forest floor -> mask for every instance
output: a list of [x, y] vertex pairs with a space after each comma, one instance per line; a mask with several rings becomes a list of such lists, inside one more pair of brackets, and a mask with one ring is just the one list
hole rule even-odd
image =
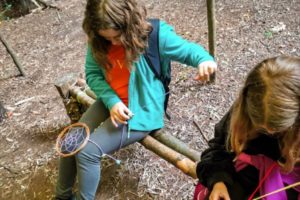
[[[84, 73], [84, 62], [86, 39], [81, 27], [85, 5], [85, 1], [75, 0], [53, 0], [49, 2], [62, 9], [36, 10], [30, 14], [20, 18], [0, 22], [0, 32], [14, 50], [26, 73], [26, 77], [17, 76], [18, 71], [2, 44], [0, 44], [0, 100], [7, 110], [11, 112], [12, 116], [0, 123], [0, 200], [29, 200], [33, 199], [47, 200], [53, 197], [57, 172], [58, 157], [54, 149], [55, 139], [63, 127], [70, 123], [61, 99], [54, 85], [56, 79], [72, 72]], [[196, 71], [174, 62], [173, 67], [169, 108], [172, 119], [166, 122], [165, 130], [201, 152], [208, 146], [195, 125], [196, 122], [208, 138], [212, 138], [214, 125], [230, 107], [248, 71], [256, 64], [266, 58], [283, 54], [296, 56], [300, 56], [300, 0], [266, 0], [262, 1], [236, 0], [216, 1], [217, 39], [217, 59], [219, 68], [216, 83], [208, 85], [202, 85], [193, 80]], [[123, 161], [119, 167], [109, 160], [104, 161], [101, 183], [95, 199], [192, 199], [195, 180], [188, 177], [171, 165], [137, 143], [117, 152], [115, 156]], [[207, 48], [207, 37], [206, 6], [204, 0], [142, 0], [147, 7], [149, 17], [156, 17], [164, 20], [174, 26], [178, 34]]]

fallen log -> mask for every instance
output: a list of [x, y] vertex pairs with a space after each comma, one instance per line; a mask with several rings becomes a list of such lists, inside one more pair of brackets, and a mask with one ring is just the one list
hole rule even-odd
[[[196, 151], [191, 149], [184, 143], [178, 139], [161, 131], [159, 132], [155, 132], [150, 135], [146, 136], [140, 143], [146, 148], [150, 150], [158, 155], [165, 160], [169, 162], [186, 174], [193, 178], [197, 178], [196, 173], [196, 163], [193, 161], [198, 161], [200, 158], [200, 153]], [[66, 84], [62, 84], [62, 80], [58, 82], [60, 83], [55, 85], [64, 100], [68, 96], [65, 89], [69, 87], [69, 97], [76, 99], [78, 103], [88, 107], [95, 102], [95, 94], [88, 88], [83, 91], [80, 87], [75, 84], [66, 81]], [[68, 114], [69, 114], [68, 108], [68, 104], [65, 104]], [[70, 101], [63, 100], [64, 103], [71, 102]], [[62, 92], [62, 88], [64, 88], [64, 92]], [[79, 85], [82, 86], [82, 84]], [[74, 120], [71, 121], [74, 122]]]

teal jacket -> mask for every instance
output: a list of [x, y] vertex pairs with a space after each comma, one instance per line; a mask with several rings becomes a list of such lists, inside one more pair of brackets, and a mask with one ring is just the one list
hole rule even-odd
[[[165, 90], [160, 80], [156, 78], [150, 67], [148, 65], [143, 55], [141, 55], [137, 61], [133, 63], [133, 67], [130, 74], [128, 93], [129, 102], [128, 107], [134, 115], [128, 122], [128, 128], [132, 130], [149, 131], [162, 128], [164, 124], [163, 120], [164, 110]], [[205, 49], [197, 44], [190, 42], [175, 34], [173, 27], [162, 21], [160, 22], [159, 41], [159, 49], [163, 72], [167, 71], [169, 60], [180, 62], [190, 66], [197, 67], [202, 61], [214, 60]], [[98, 65], [92, 55], [90, 47], [88, 47], [86, 58], [85, 69], [87, 83], [94, 92], [98, 99], [102, 100], [108, 109], [110, 109], [117, 103], [121, 101], [120, 99], [106, 81], [105, 76], [105, 70]]]

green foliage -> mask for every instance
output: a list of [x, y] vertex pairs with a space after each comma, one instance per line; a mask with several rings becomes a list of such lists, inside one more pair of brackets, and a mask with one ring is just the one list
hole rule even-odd
[[3, 12], [2, 10], [0, 13], [0, 21], [5, 20], [9, 20], [9, 17], [6, 17], [5, 14], [6, 12], [11, 10], [12, 8], [12, 4], [7, 4], [7, 2], [4, 6]]
[[264, 36], [269, 39], [273, 37], [273, 32], [269, 30], [268, 30], [264, 32]]

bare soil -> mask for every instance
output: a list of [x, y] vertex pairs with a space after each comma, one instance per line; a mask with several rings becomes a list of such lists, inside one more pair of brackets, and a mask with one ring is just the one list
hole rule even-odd
[[[84, 62], [86, 38], [81, 28], [85, 1], [73, 0], [53, 0], [48, 2], [60, 8], [60, 12], [55, 9], [35, 10], [30, 14], [20, 18], [1, 22], [0, 32], [14, 50], [26, 73], [26, 77], [17, 76], [19, 72], [2, 44], [0, 44], [0, 100], [8, 110], [12, 112], [12, 116], [0, 123], [0, 199], [36, 200], [45, 200], [53, 197], [56, 178], [58, 157], [54, 150], [55, 139], [60, 130], [70, 122], [58, 93], [53, 85], [56, 79], [69, 73], [76, 72], [84, 73]], [[208, 85], [198, 84], [192, 79], [196, 71], [177, 63], [173, 63], [173, 69], [169, 110], [172, 117], [171, 121], [166, 120], [166, 131], [182, 140], [198, 151], [202, 151], [208, 146], [194, 123], [199, 125], [207, 138], [212, 138], [214, 125], [230, 107], [248, 71], [257, 63], [266, 58], [283, 54], [295, 56], [300, 56], [300, 0], [266, 0], [262, 1], [236, 0], [216, 1], [217, 37], [217, 58], [219, 69], [216, 83]], [[188, 177], [171, 165], [137, 143], [116, 153], [115, 156], [123, 161], [119, 167], [110, 160], [104, 160], [101, 184], [96, 199], [192, 199], [195, 180]], [[185, 38], [200, 43], [207, 49], [207, 39], [206, 6], [204, 0], [142, 0], [147, 7], [149, 16], [162, 19], [173, 25], [178, 33]]]

